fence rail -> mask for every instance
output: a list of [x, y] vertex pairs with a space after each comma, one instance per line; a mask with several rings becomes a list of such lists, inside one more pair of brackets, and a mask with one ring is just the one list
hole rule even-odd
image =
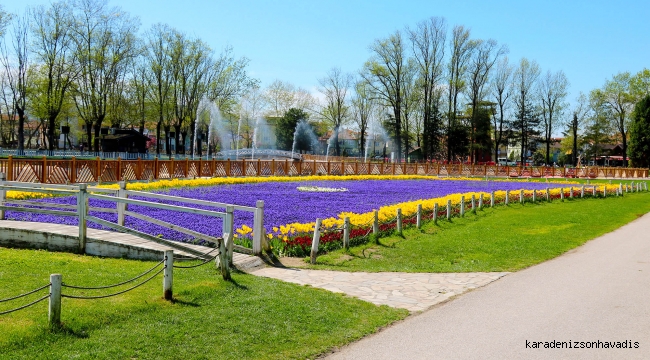
[[0, 172], [5, 173], [8, 181], [36, 182], [52, 184], [91, 183], [205, 177], [253, 176], [345, 175], [408, 175], [506, 177], [560, 177], [601, 178], [648, 178], [648, 169], [632, 168], [585, 167], [581, 168], [546, 167], [524, 167], [489, 165], [446, 164], [428, 163], [379, 163], [375, 162], [303, 160], [301, 161], [248, 159], [234, 160], [174, 159], [166, 160], [155, 158], [151, 160], [135, 159], [103, 159], [99, 157], [92, 159], [52, 159], [45, 157], [38, 159], [10, 158], [0, 159]]

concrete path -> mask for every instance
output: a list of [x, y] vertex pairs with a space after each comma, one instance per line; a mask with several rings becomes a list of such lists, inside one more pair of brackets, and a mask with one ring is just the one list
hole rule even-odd
[[[589, 242], [583, 246], [553, 260], [509, 275], [493, 283], [399, 323], [330, 355], [328, 359], [581, 359], [650, 359], [650, 213], [613, 232]], [[604, 348], [604, 342], [614, 342], [613, 346], [625, 346], [629, 348]], [[556, 348], [543, 348], [548, 345]]]
[[421, 311], [467, 291], [487, 284], [507, 274], [506, 272], [498, 273], [407, 273], [385, 272], [381, 273], [349, 272], [278, 268], [262, 268], [251, 273], [255, 275], [274, 278], [302, 285], [307, 285], [345, 294], [380, 305], [386, 305], [411, 311]]

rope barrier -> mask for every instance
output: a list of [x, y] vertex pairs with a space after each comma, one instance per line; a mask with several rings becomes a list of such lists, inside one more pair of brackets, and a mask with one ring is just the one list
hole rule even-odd
[[216, 259], [221, 253], [219, 252], [213, 257], [199, 264], [187, 266], [182, 266], [174, 265], [173, 268], [179, 268], [186, 269], [198, 267], [206, 264]]
[[9, 301], [24, 297], [44, 289], [50, 286], [52, 284], [50, 283], [49, 283], [45, 285], [29, 292], [13, 297], [4, 299], [0, 299], [0, 303]]
[[49, 292], [48, 295], [46, 295], [30, 303], [17, 308], [1, 312], [0, 311], [0, 315], [8, 314], [31, 306], [36, 304], [50, 297], [50, 296]]
[[156, 268], [166, 260], [161, 260], [163, 261], [158, 262], [155, 266], [143, 273], [129, 280], [127, 280], [123, 282], [111, 285], [95, 287], [86, 287], [70, 285], [63, 283], [62, 282], [62, 287], [66, 287], [70, 288], [79, 289], [91, 290], [104, 289], [111, 288], [123, 285], [134, 281], [153, 271]]
[[128, 289], [115, 293], [106, 295], [94, 296], [77, 296], [73, 295], [61, 294], [61, 297], [77, 299], [97, 299], [106, 298], [122, 294], [137, 288], [138, 287], [148, 282], [163, 271], [166, 267], [166, 265], [153, 275], [141, 283], [134, 286]]

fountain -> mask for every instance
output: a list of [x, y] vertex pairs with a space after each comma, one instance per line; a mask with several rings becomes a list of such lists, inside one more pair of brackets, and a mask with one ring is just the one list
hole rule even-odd
[[306, 150], [308, 149], [313, 151], [318, 144], [318, 139], [313, 130], [311, 126], [308, 122], [304, 120], [300, 120], [296, 125], [294, 133], [291, 155], [293, 156], [296, 151]]

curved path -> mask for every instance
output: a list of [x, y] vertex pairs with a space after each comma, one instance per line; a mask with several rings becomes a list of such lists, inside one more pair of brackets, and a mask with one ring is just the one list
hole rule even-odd
[[[508, 275], [500, 280], [416, 316], [411, 317], [374, 335], [346, 347], [328, 357], [332, 359], [582, 359], [650, 359], [650, 213], [633, 222], [548, 262]], [[605, 348], [611, 345], [629, 348]]]

